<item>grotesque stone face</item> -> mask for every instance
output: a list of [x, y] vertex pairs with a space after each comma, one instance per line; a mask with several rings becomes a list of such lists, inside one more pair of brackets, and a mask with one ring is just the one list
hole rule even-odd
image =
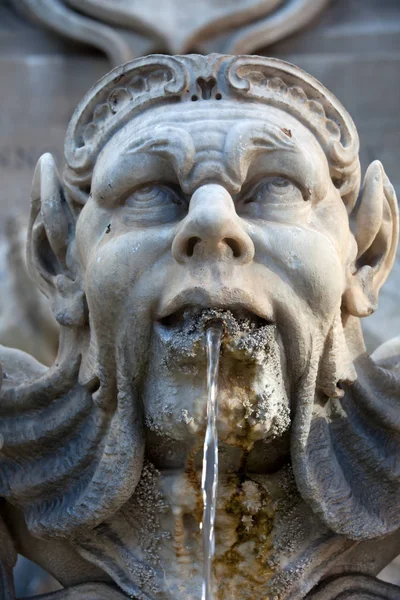
[[278, 108], [213, 100], [189, 103], [183, 112], [179, 105], [156, 108], [136, 117], [111, 138], [101, 153], [94, 168], [90, 196], [80, 216], [77, 228], [77, 246], [85, 278], [85, 291], [98, 347], [114, 346], [116, 339], [128, 349], [128, 358], [145, 364], [140, 383], [147, 427], [178, 440], [189, 440], [204, 428], [205, 401], [205, 363], [204, 334], [198, 322], [202, 310], [230, 311], [238, 330], [228, 326], [223, 347], [219, 429], [221, 440], [250, 450], [254, 441], [281, 434], [289, 427], [291, 390], [304, 371], [313, 340], [324, 340], [338, 315], [350, 264], [354, 257], [345, 205], [329, 176], [328, 162], [316, 138], [297, 120]]
[[145, 591], [150, 598], [200, 597], [201, 583], [199, 532], [201, 497], [199, 471], [205, 426], [206, 392], [205, 328], [216, 317], [224, 323], [219, 382], [220, 491], [217, 511], [216, 574], [225, 584], [220, 597], [225, 600], [240, 593], [244, 600], [262, 597], [301, 598], [306, 592], [298, 576], [307, 568], [317, 582], [322, 557], [333, 556], [356, 541], [379, 536], [397, 529], [400, 501], [395, 463], [400, 447], [397, 407], [399, 388], [395, 374], [375, 365], [365, 352], [359, 320], [376, 309], [378, 293], [393, 263], [397, 242], [397, 205], [393, 189], [380, 162], [369, 166], [361, 193], [357, 132], [347, 112], [321, 84], [295, 67], [271, 58], [216, 56], [149, 57], [125, 65], [107, 75], [89, 92], [70, 121], [65, 148], [67, 164], [61, 180], [50, 155], [41, 158], [34, 177], [28, 255], [31, 274], [50, 299], [61, 330], [59, 358], [46, 374], [38, 368], [38, 379], [17, 387], [9, 370], [0, 406], [5, 426], [0, 495], [22, 508], [30, 532], [43, 537], [68, 538], [83, 557], [104, 569], [129, 594]]

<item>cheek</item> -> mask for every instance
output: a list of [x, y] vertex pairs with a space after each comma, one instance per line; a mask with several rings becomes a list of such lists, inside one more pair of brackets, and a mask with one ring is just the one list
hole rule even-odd
[[337, 311], [340, 306], [345, 287], [344, 270], [339, 256], [336, 250], [324, 236], [318, 234], [318, 237], [313, 237], [310, 241], [309, 253], [303, 257], [303, 263], [304, 267], [303, 274], [304, 280], [307, 282], [303, 289], [308, 299], [309, 306], [314, 313], [327, 316]]
[[323, 201], [316, 205], [310, 217], [309, 224], [317, 230], [324, 233], [336, 250], [341, 259], [343, 264], [346, 262], [351, 246], [351, 236], [347, 211], [338, 191], [332, 186], [330, 192]]
[[84, 271], [94, 249], [95, 249], [103, 237], [108, 225], [112, 218], [111, 211], [98, 206], [91, 198], [83, 208], [79, 217], [76, 229], [76, 237], [77, 249], [83, 269]]
[[327, 318], [339, 308], [344, 288], [344, 271], [338, 252], [326, 236], [308, 228], [289, 226], [282, 226], [278, 228], [269, 227], [268, 232], [257, 246], [263, 248], [259, 253], [259, 260], [266, 266], [275, 271], [286, 288], [290, 288], [289, 310], [299, 310], [308, 312], [313, 319], [317, 317]]
[[136, 230], [127, 231], [114, 221], [111, 225], [111, 233], [103, 233], [98, 242], [87, 256], [85, 275], [85, 289], [90, 310], [96, 307], [108, 322], [115, 315], [137, 314], [144, 311], [150, 312], [158, 301], [162, 284], [162, 279], [158, 274], [163, 271], [162, 264], [166, 256], [166, 249], [170, 243], [170, 233], [159, 231], [156, 237], [151, 232]]
[[102, 305], [108, 306], [111, 310], [123, 302], [127, 294], [128, 290], [132, 290], [140, 267], [137, 260], [135, 262], [132, 250], [132, 244], [128, 244], [123, 238], [115, 238], [106, 243], [101, 244], [91, 253], [86, 266], [85, 287], [89, 305], [93, 303], [94, 299], [98, 299]]

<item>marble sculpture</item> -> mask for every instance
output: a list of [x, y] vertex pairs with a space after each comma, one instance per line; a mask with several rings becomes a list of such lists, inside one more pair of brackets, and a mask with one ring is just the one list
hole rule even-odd
[[12, 569], [17, 551], [39, 563], [66, 588], [45, 597], [60, 600], [201, 600], [202, 560], [199, 528], [202, 512], [200, 485], [206, 388], [203, 317], [210, 310], [227, 323], [220, 357], [219, 396], [220, 479], [216, 520], [215, 600], [313, 600], [399, 599], [400, 589], [374, 578], [400, 551], [400, 475], [399, 344], [371, 358], [366, 353], [359, 321], [377, 309], [379, 292], [393, 264], [399, 235], [396, 195], [380, 162], [371, 163], [360, 186], [359, 141], [353, 121], [339, 101], [313, 77], [283, 61], [263, 57], [215, 55], [151, 56], [122, 65], [103, 77], [80, 102], [68, 127], [65, 144], [65, 168], [60, 176], [51, 155], [43, 155], [34, 173], [27, 252], [30, 274], [50, 301], [61, 332], [57, 359], [48, 369], [24, 352], [2, 347], [0, 354], [3, 372], [0, 406], [0, 584], [4, 599], [13, 599]]

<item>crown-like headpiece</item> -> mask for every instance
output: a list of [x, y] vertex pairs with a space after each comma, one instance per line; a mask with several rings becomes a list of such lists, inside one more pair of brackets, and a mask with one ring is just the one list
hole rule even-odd
[[212, 54], [208, 56], [197, 55], [177, 56], [150, 55], [120, 66], [108, 73], [91, 89], [78, 106], [69, 124], [65, 145], [66, 164], [65, 179], [73, 198], [81, 203], [85, 202], [93, 168], [98, 155], [111, 136], [137, 114], [157, 105], [211, 100], [238, 99], [242, 101], [255, 101], [280, 108], [297, 118], [316, 136], [329, 161], [331, 176], [349, 210], [354, 206], [360, 185], [359, 142], [357, 131], [351, 117], [339, 101], [321, 84], [314, 78], [295, 66], [278, 59], [255, 56], [233, 56]]

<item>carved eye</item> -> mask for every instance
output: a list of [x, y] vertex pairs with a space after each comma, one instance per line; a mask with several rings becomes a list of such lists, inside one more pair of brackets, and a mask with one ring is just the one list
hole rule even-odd
[[292, 181], [283, 177], [276, 176], [264, 180], [249, 190], [237, 206], [238, 212], [250, 218], [259, 219], [287, 219], [294, 216], [293, 211], [298, 215], [303, 212], [307, 205], [302, 192]]
[[133, 225], [142, 226], [161, 225], [167, 223], [172, 222], [184, 217], [187, 211], [187, 201], [179, 187], [172, 184], [149, 184], [139, 187], [131, 193], [124, 203], [124, 220], [127, 225]]
[[280, 177], [275, 177], [264, 181], [254, 189], [245, 201], [245, 203], [257, 202], [261, 204], [270, 203], [277, 204], [281, 203], [290, 204], [304, 201], [300, 189], [287, 179]]
[[152, 208], [154, 209], [165, 206], [171, 205], [177, 205], [181, 206], [184, 204], [184, 200], [178, 191], [167, 185], [153, 184], [155, 185], [145, 185], [138, 188], [125, 200], [125, 205], [136, 210], [147, 210]]

